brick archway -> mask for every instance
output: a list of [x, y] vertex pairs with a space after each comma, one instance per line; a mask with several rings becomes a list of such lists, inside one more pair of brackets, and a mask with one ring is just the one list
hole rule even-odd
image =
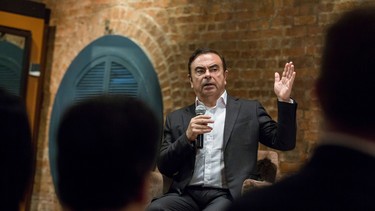
[[[128, 7], [115, 7], [101, 12], [96, 18], [96, 19], [100, 18], [101, 23], [98, 27], [103, 29], [106, 27], [106, 33], [119, 34], [128, 37], [140, 46], [146, 53], [154, 66], [161, 85], [164, 105], [164, 111], [172, 109], [174, 103], [170, 90], [172, 85], [171, 82], [175, 78], [179, 77], [178, 72], [172, 70], [173, 64], [176, 60], [177, 64], [179, 60], [177, 57], [180, 53], [178, 48], [171, 40], [165, 32], [165, 26], [162, 26], [147, 14], [138, 11], [134, 12]], [[170, 28], [174, 26], [166, 26]]]

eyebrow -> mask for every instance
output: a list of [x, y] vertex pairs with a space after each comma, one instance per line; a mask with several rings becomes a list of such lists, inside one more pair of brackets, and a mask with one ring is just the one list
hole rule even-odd
[[217, 64], [214, 64], [210, 66], [207, 68], [219, 67], [221, 67]]
[[[207, 67], [205, 66], [198, 66], [193, 69], [195, 70], [200, 69], [204, 69]], [[217, 64], [213, 64], [213, 65], [208, 66], [209, 69], [215, 67], [221, 67]]]

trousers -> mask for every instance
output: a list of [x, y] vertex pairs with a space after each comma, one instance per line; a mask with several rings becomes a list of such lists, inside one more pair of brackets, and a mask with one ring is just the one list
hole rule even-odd
[[233, 199], [228, 189], [214, 188], [199, 186], [188, 186], [183, 193], [179, 194], [177, 193], [169, 192], [158, 198], [154, 198], [146, 210], [149, 211], [214, 211], [223, 210], [230, 205]]

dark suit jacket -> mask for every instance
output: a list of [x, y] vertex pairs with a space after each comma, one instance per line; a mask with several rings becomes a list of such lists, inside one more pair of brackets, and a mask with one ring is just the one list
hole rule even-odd
[[[224, 160], [226, 177], [229, 189], [232, 197], [237, 198], [240, 194], [243, 181], [248, 178], [253, 178], [256, 173], [256, 166], [258, 145], [258, 141], [267, 146], [280, 150], [290, 150], [295, 147], [296, 137], [296, 104], [284, 103], [278, 102], [278, 123], [272, 120], [260, 103], [258, 101], [237, 99], [227, 95], [226, 116], [224, 130]], [[169, 191], [173, 192], [182, 193], [190, 181], [193, 173], [195, 161], [196, 150], [188, 141], [185, 133], [190, 121], [195, 115], [195, 104], [189, 106], [175, 111], [169, 114], [166, 118], [164, 133], [164, 140], [161, 146], [160, 156], [158, 160], [158, 167], [161, 173], [169, 177], [173, 177], [173, 181]]]
[[297, 174], [284, 179], [271, 186], [257, 190], [250, 191], [237, 201], [234, 202], [229, 210], [233, 211], [254, 210], [286, 210], [290, 211], [301, 210], [308, 211], [312, 210], [321, 211], [359, 210], [364, 211], [371, 210], [375, 210], [375, 157], [360, 152], [355, 150], [339, 146], [329, 145], [319, 146], [311, 159]]

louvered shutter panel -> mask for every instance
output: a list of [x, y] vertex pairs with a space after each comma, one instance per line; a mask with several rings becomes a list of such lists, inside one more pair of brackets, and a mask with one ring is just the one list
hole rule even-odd
[[4, 41], [0, 41], [0, 87], [1, 87], [16, 95], [21, 95], [21, 78], [23, 57], [23, 50], [17, 46], [11, 43]]
[[105, 65], [105, 61], [101, 61], [101, 62], [86, 70], [83, 70], [83, 75], [79, 78], [78, 79], [75, 88], [75, 96], [74, 101], [80, 101], [86, 98], [94, 96], [104, 92], [104, 85]]
[[21, 69], [21, 66], [18, 66], [15, 64], [10, 63], [9, 60], [0, 57], [0, 87], [4, 88], [13, 94], [18, 95], [20, 94], [20, 78], [21, 78], [19, 70]]
[[134, 77], [128, 69], [124, 66], [118, 63], [113, 61], [110, 66], [110, 70], [109, 85], [108, 93], [118, 94], [119, 93], [124, 93], [130, 96], [137, 97], [138, 93], [138, 84]]
[[112, 56], [105, 56], [94, 62], [94, 64], [83, 70], [81, 75], [77, 79], [75, 85], [75, 94], [74, 101], [80, 101], [84, 99], [104, 93], [113, 94], [126, 94], [133, 97], [138, 97], [138, 84], [133, 75], [121, 60]]

